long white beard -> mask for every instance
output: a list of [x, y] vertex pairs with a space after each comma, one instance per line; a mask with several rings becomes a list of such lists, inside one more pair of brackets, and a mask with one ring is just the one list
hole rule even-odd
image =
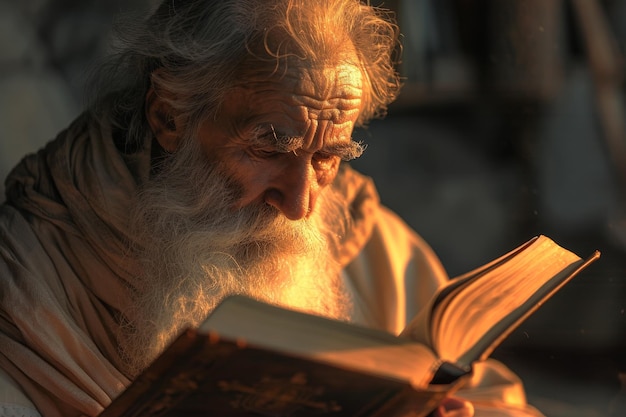
[[233, 211], [233, 206], [240, 193], [240, 187], [225, 179], [218, 166], [210, 164], [194, 140], [188, 140], [187, 145], [170, 158], [158, 177], [150, 181], [143, 190], [132, 214], [132, 229], [141, 247], [137, 251], [144, 273], [136, 289], [136, 298], [133, 307], [125, 313], [125, 322], [119, 337], [121, 353], [131, 376], [145, 368], [186, 326], [199, 324], [226, 295], [243, 294], [268, 302], [313, 313], [346, 320], [351, 307], [340, 277], [340, 266], [335, 262], [327, 236], [336, 237], [337, 232], [328, 233], [328, 220], [347, 219], [344, 200], [328, 187], [318, 199], [318, 207], [308, 219], [291, 222], [271, 206], [265, 205]]

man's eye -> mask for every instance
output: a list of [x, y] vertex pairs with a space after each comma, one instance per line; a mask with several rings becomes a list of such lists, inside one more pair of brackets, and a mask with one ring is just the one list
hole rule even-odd
[[271, 158], [281, 153], [276, 150], [277, 149], [265, 148], [249, 148], [249, 153], [253, 156], [259, 158], [265, 159], [267, 158]]
[[337, 155], [331, 153], [321, 152], [316, 152], [313, 156], [314, 167], [315, 165], [319, 169], [332, 169], [337, 166], [340, 159]]
[[314, 158], [316, 161], [323, 162], [332, 160], [336, 158], [336, 155], [330, 153], [322, 152], [317, 152], [314, 154]]

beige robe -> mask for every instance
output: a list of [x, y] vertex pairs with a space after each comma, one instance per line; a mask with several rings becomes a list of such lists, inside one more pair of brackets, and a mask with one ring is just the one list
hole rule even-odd
[[[17, 415], [54, 417], [95, 416], [131, 382], [119, 371], [122, 362], [117, 351], [115, 336], [120, 314], [130, 301], [128, 288], [134, 288], [138, 267], [125, 255], [126, 213], [136, 187], [148, 177], [150, 160], [149, 140], [140, 151], [125, 153], [115, 146], [109, 127], [83, 116], [40, 152], [24, 159], [7, 179], [7, 201], [0, 210], [0, 417]], [[344, 267], [343, 276], [353, 296], [355, 322], [398, 333], [447, 278], [445, 271], [427, 244], [392, 212], [380, 205], [372, 181], [344, 166], [334, 185], [342, 191], [352, 204], [354, 226], [337, 252]], [[475, 403], [478, 415], [526, 416], [540, 414], [526, 403], [521, 383], [510, 371], [497, 362], [490, 361], [476, 367], [473, 383], [459, 393]]]

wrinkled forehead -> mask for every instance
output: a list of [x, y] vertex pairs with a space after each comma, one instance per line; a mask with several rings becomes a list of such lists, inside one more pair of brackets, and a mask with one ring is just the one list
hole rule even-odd
[[[346, 55], [332, 62], [313, 63], [294, 57], [284, 61], [281, 66], [270, 68], [266, 66], [248, 68], [241, 73], [233, 91], [242, 101], [239, 105], [250, 113], [261, 113], [265, 110], [277, 113], [283, 113], [285, 118], [291, 121], [298, 120], [305, 124], [312, 120], [327, 120], [337, 125], [353, 124], [362, 109], [364, 94], [364, 78], [362, 70], [353, 55]], [[288, 132], [293, 135], [300, 132]]]

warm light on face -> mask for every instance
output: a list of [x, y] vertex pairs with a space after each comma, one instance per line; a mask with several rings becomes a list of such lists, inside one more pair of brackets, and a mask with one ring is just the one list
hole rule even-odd
[[226, 97], [217, 118], [206, 121], [201, 127], [198, 138], [207, 157], [218, 162], [227, 176], [241, 186], [242, 194], [236, 209], [255, 204], [269, 204], [291, 220], [306, 218], [314, 211], [321, 190], [331, 184], [337, 174], [340, 162], [358, 157], [363, 151], [363, 146], [352, 140], [352, 133], [361, 110], [363, 95], [363, 83], [361, 70], [349, 60], [343, 59], [339, 64], [314, 67], [296, 60], [291, 61], [283, 74], [270, 76], [256, 72], [231, 91]]

